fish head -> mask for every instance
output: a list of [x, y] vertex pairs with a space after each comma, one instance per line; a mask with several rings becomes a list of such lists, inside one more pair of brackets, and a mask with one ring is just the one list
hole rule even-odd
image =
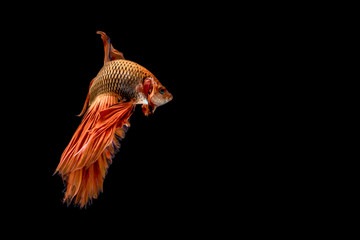
[[171, 101], [173, 98], [172, 94], [156, 79], [154, 79], [153, 87], [151, 92], [148, 98], [149, 102], [150, 103], [154, 106], [152, 107], [158, 107], [163, 105]]
[[[148, 83], [150, 84], [148, 94], [148, 105], [149, 109], [153, 114], [157, 107], [161, 106], [171, 101], [173, 98], [172, 94], [154, 77], [152, 77], [147, 79], [147, 81], [151, 81]], [[148, 115], [145, 113], [144, 111], [145, 115]]]

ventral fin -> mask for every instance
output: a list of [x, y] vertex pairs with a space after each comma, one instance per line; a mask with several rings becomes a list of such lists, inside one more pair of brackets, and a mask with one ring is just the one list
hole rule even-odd
[[105, 33], [101, 31], [97, 31], [97, 34], [100, 34], [103, 41], [104, 47], [104, 64], [107, 62], [114, 60], [121, 59], [125, 59], [122, 52], [120, 52], [113, 47], [110, 41], [110, 39]]

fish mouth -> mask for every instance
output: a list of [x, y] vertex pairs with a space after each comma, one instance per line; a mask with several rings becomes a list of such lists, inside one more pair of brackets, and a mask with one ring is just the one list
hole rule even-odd
[[169, 93], [170, 95], [166, 103], [172, 101], [173, 99], [173, 95]]
[[151, 113], [154, 113], [157, 107], [161, 106], [169, 102], [173, 99], [173, 96], [170, 94], [165, 100], [165, 102], [163, 99], [159, 101], [158, 102], [156, 98], [154, 99], [149, 100], [151, 99], [149, 99], [148, 104], [149, 109]]

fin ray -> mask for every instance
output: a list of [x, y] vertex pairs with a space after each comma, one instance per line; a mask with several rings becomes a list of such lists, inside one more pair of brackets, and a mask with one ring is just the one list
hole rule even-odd
[[128, 121], [136, 106], [133, 101], [126, 102], [122, 101], [118, 102], [118, 97], [113, 95], [105, 95], [99, 96], [89, 108], [69, 144], [63, 153], [59, 164], [55, 172], [59, 174], [63, 179], [67, 187], [64, 198], [64, 202], [70, 203], [73, 201], [83, 207], [90, 203], [93, 198], [97, 198], [98, 194], [102, 192], [104, 179], [108, 168], [112, 161], [112, 159], [120, 147], [118, 137], [122, 138], [126, 135], [123, 126], [129, 126]]
[[110, 41], [110, 39], [105, 33], [101, 31], [97, 31], [97, 34], [100, 34], [103, 41], [104, 47], [104, 64], [109, 61], [120, 59], [125, 59], [122, 52], [119, 51], [114, 48]]

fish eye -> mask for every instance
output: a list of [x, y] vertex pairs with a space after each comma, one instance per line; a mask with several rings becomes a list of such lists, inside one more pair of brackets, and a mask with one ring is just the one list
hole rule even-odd
[[165, 93], [164, 89], [160, 89], [160, 94], [164, 94]]

